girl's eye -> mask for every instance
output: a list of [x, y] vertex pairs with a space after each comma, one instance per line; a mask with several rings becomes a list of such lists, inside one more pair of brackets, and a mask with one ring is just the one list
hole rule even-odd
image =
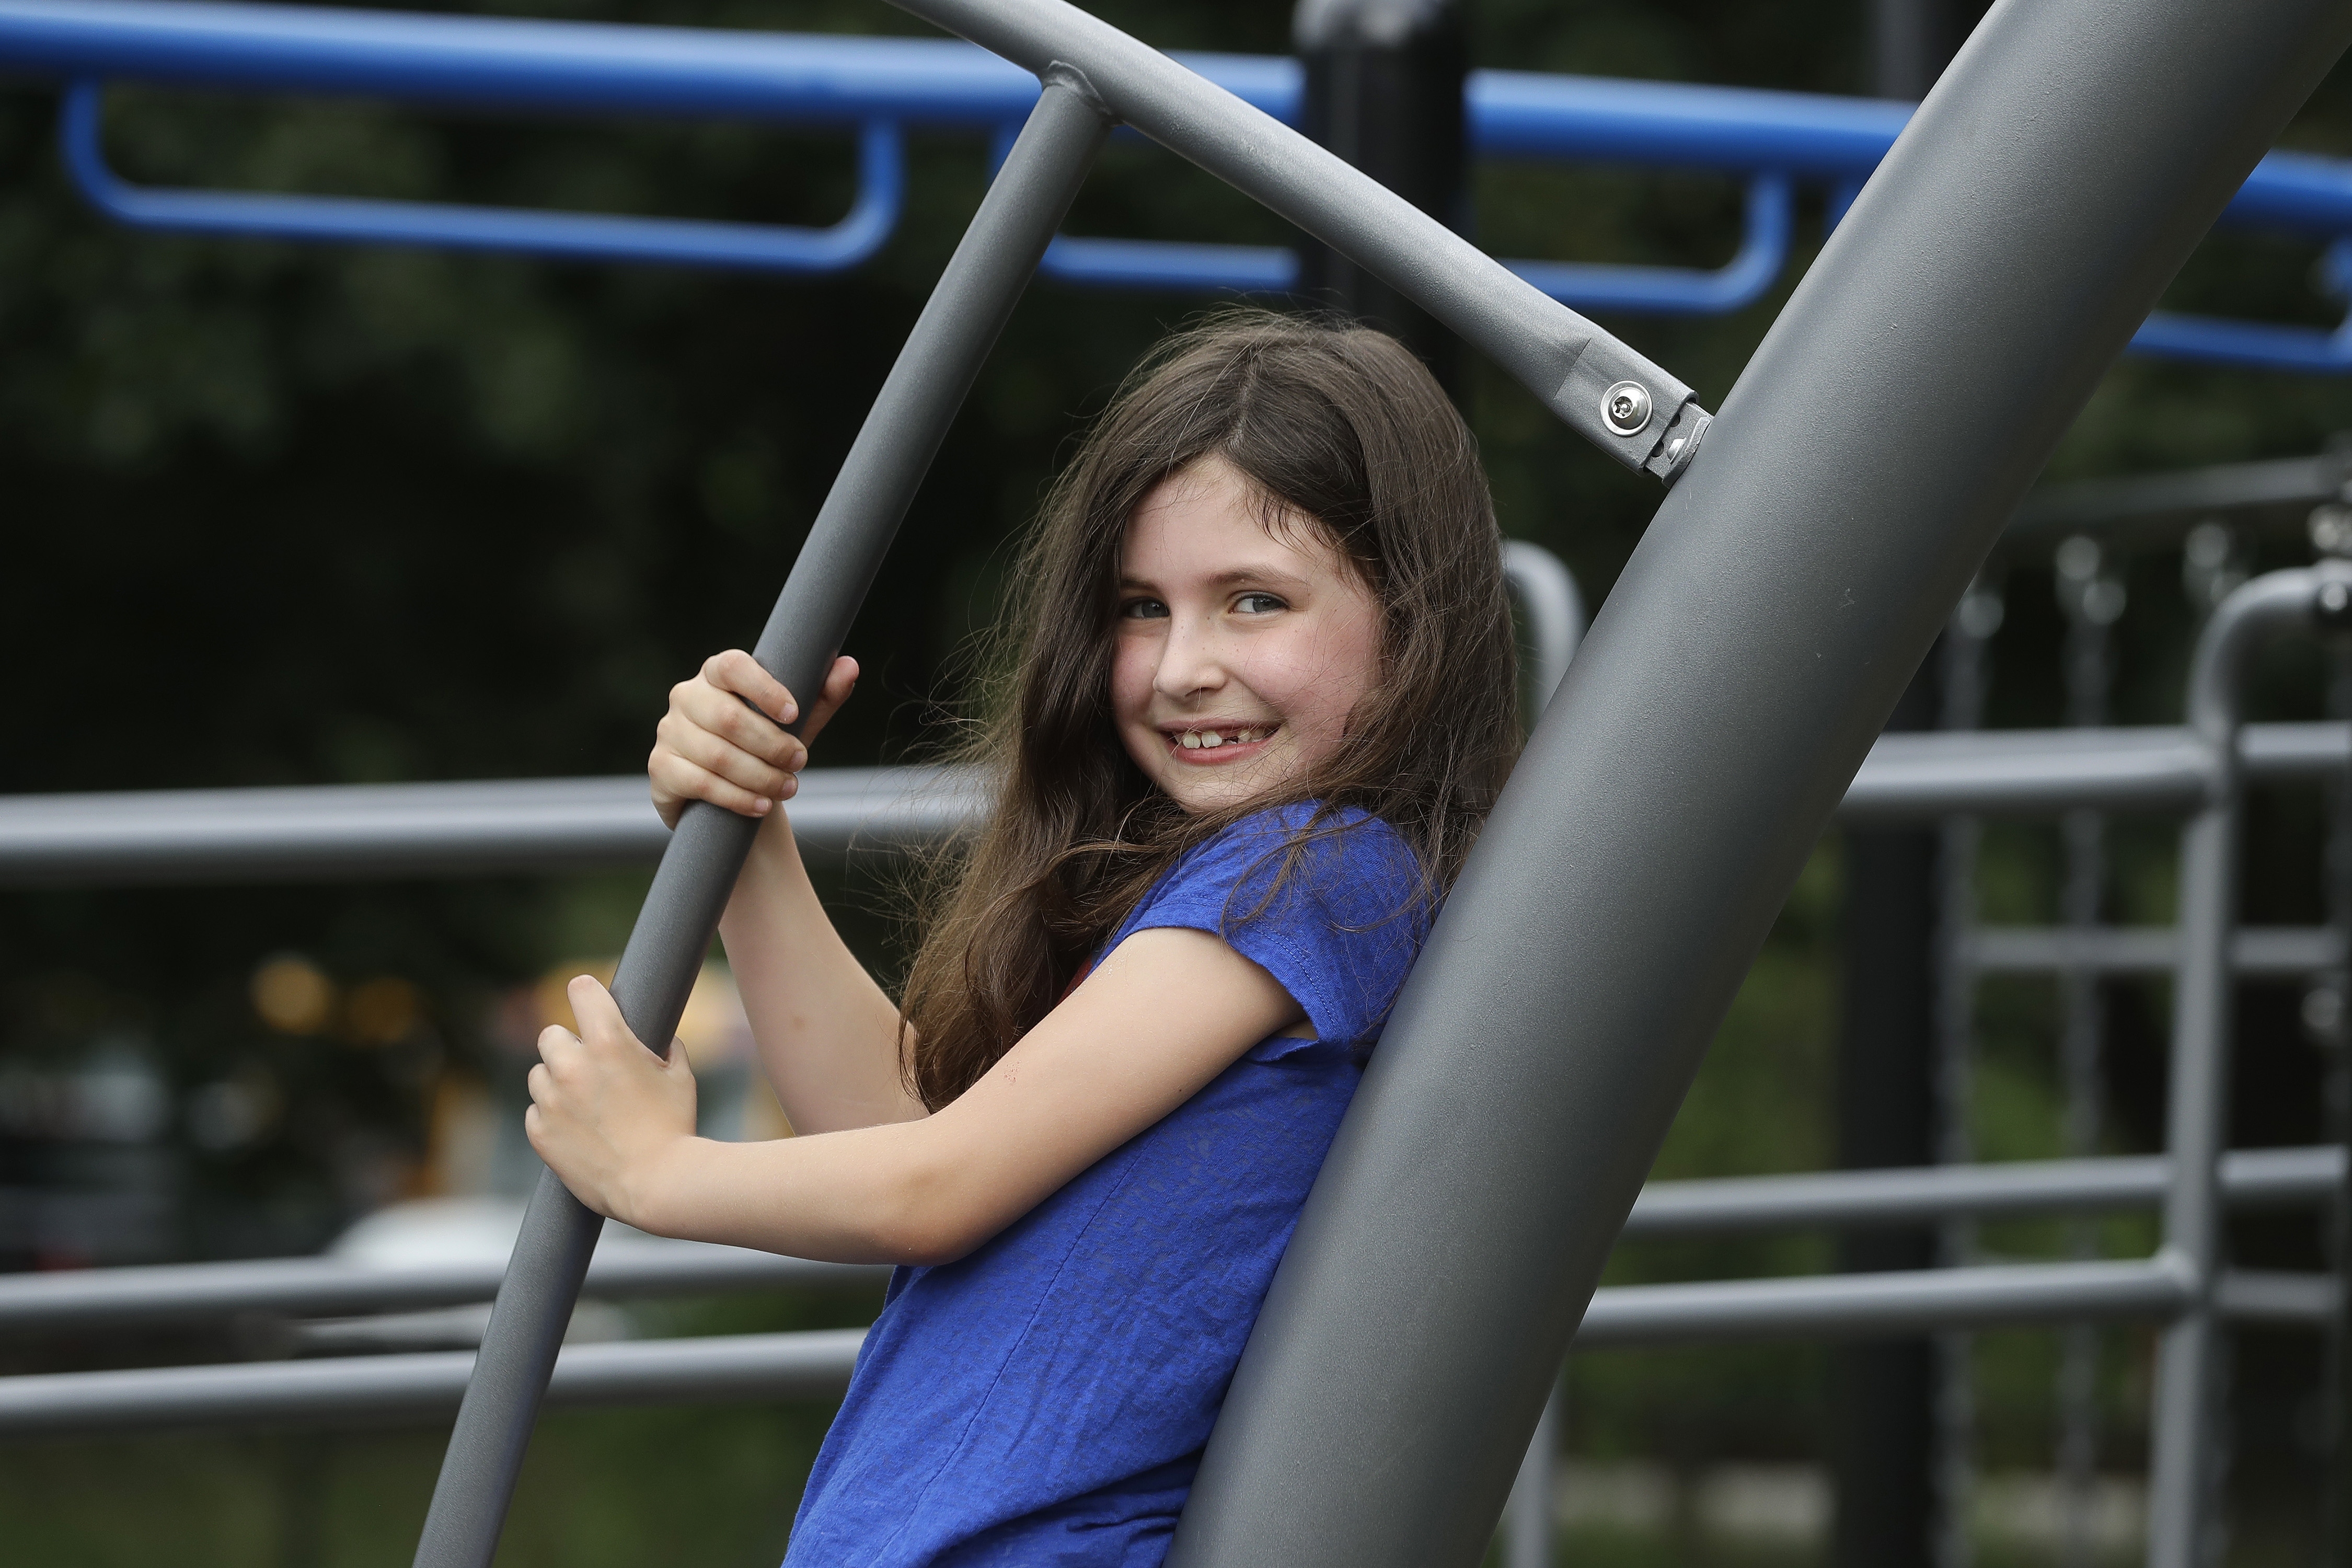
[[1118, 612], [1121, 618], [1134, 619], [1164, 618], [1170, 614], [1163, 602], [1150, 597], [1128, 600], [1120, 605]]
[[1273, 613], [1287, 607], [1284, 601], [1276, 595], [1268, 593], [1250, 593], [1240, 595], [1234, 604], [1237, 613], [1251, 615]]

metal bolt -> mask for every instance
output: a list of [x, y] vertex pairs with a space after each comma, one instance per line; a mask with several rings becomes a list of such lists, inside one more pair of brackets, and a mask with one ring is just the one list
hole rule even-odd
[[2315, 552], [2324, 556], [2352, 556], [2352, 508], [2341, 503], [2328, 503], [2315, 509], [2308, 518], [2309, 539]]
[[2339, 577], [2330, 577], [2318, 584], [2313, 605], [2315, 617], [2323, 627], [2333, 630], [2352, 629], [2352, 583]]
[[1621, 437], [1637, 436], [1650, 423], [1654, 406], [1651, 392], [1640, 383], [1628, 380], [1614, 384], [1605, 391], [1602, 401], [1604, 421], [1612, 432]]

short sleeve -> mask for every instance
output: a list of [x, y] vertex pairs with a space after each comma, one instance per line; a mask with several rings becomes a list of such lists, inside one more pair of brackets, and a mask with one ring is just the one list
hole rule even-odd
[[1426, 934], [1430, 913], [1415, 856], [1392, 826], [1360, 811], [1344, 810], [1313, 822], [1314, 804], [1301, 803], [1256, 813], [1188, 853], [1145, 897], [1118, 930], [1110, 946], [1136, 931], [1159, 928], [1197, 929], [1214, 934], [1272, 974], [1306, 1013], [1321, 1044], [1366, 1049], [1374, 1042]]

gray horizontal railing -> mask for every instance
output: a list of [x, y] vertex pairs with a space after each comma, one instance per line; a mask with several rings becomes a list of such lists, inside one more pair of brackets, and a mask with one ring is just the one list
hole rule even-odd
[[[1980, 973], [2038, 973], [2064, 970], [2098, 974], [2170, 974], [2180, 962], [2179, 932], [2169, 927], [2084, 928], [1989, 926], [1973, 929], [1961, 941], [1961, 957]], [[2346, 960], [2344, 933], [2328, 927], [2251, 927], [2239, 929], [2231, 938], [2231, 958], [2236, 973], [2248, 977], [2300, 977], [2340, 967]]]
[[[494, 1296], [507, 1267], [503, 1256], [419, 1264], [359, 1264], [330, 1256], [209, 1263], [142, 1266], [0, 1276], [0, 1333], [84, 1331], [201, 1322], [253, 1314], [324, 1316], [487, 1302]], [[889, 1276], [887, 1267], [833, 1264], [730, 1247], [666, 1241], [609, 1244], [592, 1261], [583, 1291], [604, 1300], [800, 1289], [879, 1290]]]
[[[2162, 1256], [2150, 1260], [1979, 1267], [1921, 1271], [1611, 1287], [1597, 1292], [1574, 1343], [1578, 1351], [1640, 1348], [1730, 1339], [1843, 1338], [2095, 1321], [2159, 1321], [2181, 1311], [2191, 1293], [2185, 1270]], [[350, 1426], [445, 1420], [454, 1414], [475, 1357], [467, 1352], [0, 1377], [0, 1438], [51, 1437], [200, 1426]], [[846, 1384], [864, 1331], [842, 1330], [576, 1345], [561, 1352], [547, 1398], [556, 1408], [654, 1403], [734, 1403], [836, 1397]], [[2305, 1321], [2332, 1304], [2332, 1281], [2323, 1277], [2228, 1275], [2221, 1288], [2225, 1311], [2233, 1294], [2251, 1320]]]
[[2187, 1270], [2168, 1258], [2148, 1260], [1964, 1267], [1913, 1271], [1812, 1276], [1605, 1288], [1596, 1293], [1573, 1343], [1578, 1350], [1666, 1345], [1714, 1340], [1892, 1336], [1949, 1330], [2170, 1317], [2188, 1305], [2192, 1293]]
[[[2171, 1160], [2157, 1155], [1816, 1173], [1654, 1182], [1643, 1188], [1622, 1232], [1627, 1238], [1658, 1238], [1797, 1228], [1844, 1228], [2147, 1209], [2160, 1205], [2171, 1175]], [[2301, 1206], [2329, 1202], [2345, 1178], [2346, 1153], [2339, 1145], [2231, 1152], [2221, 1161], [2221, 1185], [2226, 1200], [2235, 1208]]]
[[[0, 886], [443, 876], [552, 870], [655, 860], [669, 837], [650, 806], [642, 775], [621, 777], [286, 788], [86, 793], [0, 797]], [[1843, 800], [1844, 821], [1926, 820], [1956, 812], [2028, 816], [2086, 805], [2175, 813], [2196, 807], [2210, 786], [2210, 766], [2186, 730], [2162, 728], [1888, 734], [1875, 745]], [[976, 776], [939, 768], [811, 768], [789, 807], [796, 837], [813, 858], [835, 860], [854, 847], [934, 841], [972, 823], [986, 807], [986, 790]], [[2240, 749], [2248, 777], [2259, 783], [2313, 779], [2352, 763], [2352, 727], [2341, 721], [2248, 726]]]
[[[1774, 1230], [1924, 1224], [1956, 1217], [1995, 1218], [2154, 1208], [2161, 1200], [2171, 1167], [2166, 1157], [2149, 1156], [1656, 1182], [1646, 1186], [1624, 1227], [1627, 1239], [1645, 1239]], [[504, 1267], [495, 1258], [425, 1265], [359, 1265], [328, 1257], [138, 1267], [0, 1277], [0, 1333], [75, 1332], [223, 1320], [246, 1315], [317, 1316], [422, 1308], [488, 1300]], [[810, 1288], [878, 1289], [888, 1271], [884, 1268], [819, 1263], [748, 1249], [693, 1243], [630, 1241], [599, 1248], [584, 1292], [605, 1300]], [[2345, 1177], [2345, 1153], [2337, 1145], [2233, 1152], [2221, 1162], [2221, 1185], [2228, 1202], [2240, 1208], [2305, 1205], [2327, 1202]]]
[[[0, 1437], [46, 1437], [194, 1426], [359, 1425], [446, 1420], [456, 1414], [476, 1359], [468, 1351], [0, 1377]], [[735, 1403], [837, 1397], [845, 1387], [865, 1330], [852, 1329], [576, 1345], [561, 1351], [545, 1400], [551, 1408], [656, 1403]]]

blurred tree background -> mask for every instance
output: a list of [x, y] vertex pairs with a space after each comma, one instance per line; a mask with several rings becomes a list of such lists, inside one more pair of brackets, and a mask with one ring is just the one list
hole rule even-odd
[[[866, 405], [984, 185], [986, 149], [970, 136], [912, 136], [907, 215], [879, 259], [842, 279], [798, 280], [429, 253], [179, 239], [112, 228], [70, 196], [57, 166], [51, 89], [0, 86], [0, 462], [16, 562], [0, 648], [16, 740], [0, 752], [5, 793], [616, 773], [640, 767], [667, 689], [710, 652], [752, 637]], [[644, 881], [637, 874], [318, 886], [12, 891], [0, 900], [0, 1200], [59, 1191], [122, 1198], [111, 1249], [68, 1247], [0, 1210], [0, 1267], [312, 1251], [364, 1212], [433, 1190], [432, 1108], [457, 1083], [510, 1087], [519, 1068], [499, 1003], [561, 962], [616, 952]], [[846, 206], [855, 170], [844, 137], [736, 125], [575, 123], [123, 89], [110, 94], [109, 148], [142, 181], [803, 223], [828, 223]], [[935, 468], [848, 646], [868, 675], [817, 759], [853, 764], [915, 755], [959, 697], [960, 653], [995, 610], [1010, 543], [1083, 419], [1143, 348], [1207, 300], [1036, 286], [1021, 308]], [[15, 1449], [0, 1466], [0, 1533], [42, 1562], [324, 1563], [404, 1562], [439, 1448], [438, 1434], [65, 1444]], [[501, 1562], [773, 1561], [824, 1411], [572, 1415], [549, 1423]], [[1860, 0], [1477, 0], [1472, 47], [1478, 65], [1832, 92], [1863, 91], [1866, 37]], [[1827, 1163], [1837, 909], [1833, 841], [1808, 872], [1674, 1133], [1661, 1175], [1810, 1169]], [[1571, 1447], [1595, 1463], [1639, 1457], [1683, 1476], [1720, 1462], [1809, 1463], [1819, 1448], [1821, 1363], [1813, 1351], [1731, 1349], [1580, 1360], [1572, 1375]], [[2053, 468], [2073, 478], [2313, 452], [2352, 422], [2352, 389], [2338, 381], [2129, 361], [2111, 374]], [[1490, 165], [1476, 173], [1478, 239], [1498, 254], [1715, 266], [1737, 245], [1738, 188], [1711, 177]], [[1464, 391], [1507, 531], [1560, 552], [1598, 603], [1659, 499], [1571, 439], [1515, 384], [1474, 362]], [[1069, 224], [1078, 233], [1284, 242], [1284, 226], [1155, 149], [1120, 143], [1107, 155]], [[1989, 1156], [2057, 1151], [2047, 987], [1989, 991], [1979, 1140]], [[2313, 287], [2313, 247], [2227, 236], [2208, 244], [2172, 291], [2176, 307], [2322, 325], [2342, 310]], [[499, 13], [714, 26], [920, 35], [923, 24], [863, 0], [507, 0]], [[1809, 192], [1790, 271], [1772, 296], [1728, 320], [1607, 321], [1717, 406], [1822, 237], [1819, 191]], [[2135, 568], [2117, 719], [2175, 720], [2190, 625], [2164, 557]], [[2044, 562], [2012, 571], [1990, 721], [2056, 722], [2060, 624]], [[1980, 1402], [1987, 1464], [2047, 1468], [2050, 1336], [2016, 1335], [1989, 1349]], [[1289, 7], [1220, 0], [1115, 0], [1093, 8], [1160, 47], [1286, 53]], [[2249, 1035], [2249, 1059], [2271, 1062], [2247, 1142], [2317, 1139], [2316, 1060], [2291, 1020]], [[1628, 1250], [1617, 1278], [1665, 1279], [1822, 1268], [1827, 1243], [1799, 1238]], [[2056, 902], [2052, 836], [2020, 828], [1988, 849], [1988, 916], [2048, 921]], [[2252, 918], [2304, 921], [2315, 817], [2288, 806], [2262, 847]], [[1686, 1521], [1663, 1535], [1599, 1530], [1583, 1562], [1810, 1561], [1809, 1549], [1709, 1545]], [[67, 1137], [53, 1085], [134, 1065], [162, 1089], [110, 1101], [131, 1138]], [[700, 1331], [856, 1321], [856, 1304], [789, 1300], [675, 1310], [664, 1327]], [[218, 1353], [220, 1345], [115, 1342], [0, 1347], [5, 1371]], [[2112, 1336], [2110, 1463], [2137, 1464], [2145, 1340]], [[2169, 838], [2156, 829], [2123, 858], [2120, 919], [2168, 920]], [[2296, 122], [2289, 145], [2352, 155], [2352, 84], [2340, 69]], [[887, 888], [877, 879], [832, 889], [877, 964], [893, 963]], [[2274, 669], [2261, 716], [2316, 712], [2317, 661], [2290, 654]], [[2145, 1069], [2163, 1029], [2160, 995], [2116, 1025], [2118, 1055]], [[2113, 1147], [2151, 1147], [2156, 1110], [2123, 1096]], [[2023, 1231], [1993, 1238], [2019, 1254], [2057, 1245]]]

